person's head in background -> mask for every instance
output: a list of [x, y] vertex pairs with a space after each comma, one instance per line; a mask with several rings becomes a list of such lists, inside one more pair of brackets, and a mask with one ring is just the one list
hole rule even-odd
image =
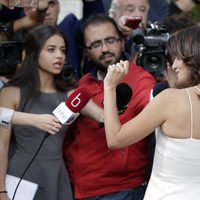
[[62, 34], [57, 26], [53, 26], [44, 24], [40, 24], [30, 30], [27, 34], [24, 42], [24, 46], [25, 56], [20, 68], [17, 74], [13, 78], [9, 83], [22, 87], [27, 84], [31, 90], [36, 91], [40, 90], [41, 85], [44, 84], [44, 79], [45, 79], [51, 82], [52, 80], [52, 85], [56, 90], [65, 91], [68, 86], [62, 75], [62, 71], [64, 66], [65, 60], [65, 54], [67, 50], [67, 43], [64, 38], [63, 34]]
[[185, 29], [183, 28], [194, 26], [199, 24], [200, 22], [200, 18], [199, 18], [192, 13], [194, 12], [186, 12], [188, 13], [183, 13], [175, 14], [171, 16], [170, 15], [164, 23], [164, 24], [168, 33], [172, 34], [172, 33], [177, 31], [178, 30]]
[[[164, 23], [167, 32], [171, 35], [174, 33], [183, 29], [199, 25], [200, 19], [191, 12], [185, 13], [184, 11], [183, 13], [175, 14], [171, 16], [170, 15]], [[164, 75], [165, 75], [164, 80], [166, 80], [170, 88], [171, 87], [179, 88], [179, 87], [177, 83], [177, 78], [174, 72], [171, 67], [172, 63], [170, 56], [167, 56], [166, 59], [167, 63], [166, 64], [166, 69]], [[168, 53], [167, 53], [168, 55], [170, 54]]]
[[148, 14], [150, 7], [149, 0], [113, 0], [111, 4], [111, 6], [109, 12], [109, 16], [115, 19], [116, 22], [118, 23], [120, 17], [123, 16], [138, 16], [142, 17], [142, 23], [144, 24], [142, 25], [146, 27], [148, 19]]
[[93, 63], [95, 67], [105, 74], [107, 71], [108, 66], [111, 64], [117, 63], [121, 58], [122, 60], [122, 54], [124, 47], [124, 42], [119, 31], [116, 23], [113, 19], [106, 15], [102, 14], [100, 14], [89, 17], [83, 25], [81, 30], [82, 34], [82, 44], [86, 55]]
[[58, 20], [58, 18], [60, 11], [60, 5], [59, 0], [49, 0], [48, 3], [48, 9], [47, 9], [44, 21], [45, 24], [52, 25], [56, 25]]
[[173, 34], [170, 38], [167, 43], [167, 47], [169, 54], [171, 57], [171, 63], [172, 69], [175, 73], [177, 78], [177, 83], [176, 83], [179, 88], [183, 88], [196, 85], [200, 83], [200, 36], [199, 38], [200, 32], [200, 27], [198, 26], [192, 26], [194, 27], [189, 27], [178, 31]]

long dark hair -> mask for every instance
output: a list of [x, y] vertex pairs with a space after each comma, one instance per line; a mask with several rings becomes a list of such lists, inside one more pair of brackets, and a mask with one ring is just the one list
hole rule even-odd
[[[49, 25], [41, 24], [32, 28], [27, 34], [24, 41], [24, 46], [23, 46], [25, 53], [25, 57], [18, 72], [8, 83], [8, 85], [23, 87], [26, 85], [30, 90], [31, 91], [35, 91], [35, 92], [39, 91], [40, 87], [40, 83], [39, 72], [38, 68], [39, 64], [38, 62], [40, 53], [47, 40], [51, 37], [55, 35], [60, 35], [65, 41], [66, 45], [66, 49], [68, 48], [67, 43], [62, 33], [59, 29], [58, 27]], [[58, 91], [65, 91], [73, 87], [71, 80], [66, 80], [63, 76], [61, 72], [59, 75], [55, 75], [55, 86]]]
[[172, 61], [176, 58], [183, 60], [184, 63], [191, 69], [192, 75], [192, 85], [196, 85], [196, 84], [200, 83], [200, 27], [198, 26], [195, 26], [187, 28], [180, 30], [174, 33], [170, 38], [167, 43], [167, 48]]

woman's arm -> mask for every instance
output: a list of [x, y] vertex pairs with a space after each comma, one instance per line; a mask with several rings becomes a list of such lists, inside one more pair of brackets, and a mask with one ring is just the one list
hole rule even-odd
[[19, 125], [23, 125], [32, 126], [42, 130], [51, 134], [56, 134], [62, 127], [62, 126], [59, 121], [54, 115], [48, 114], [36, 114], [26, 113], [15, 111], [13, 114], [12, 120], [12, 124]]
[[[47, 9], [48, 9], [48, 0], [39, 0], [37, 5], [37, 9], [33, 7], [26, 7], [24, 8], [25, 16], [20, 19], [15, 21], [14, 27], [14, 31], [18, 30], [20, 27], [24, 27], [33, 26], [43, 22], [45, 18]], [[34, 6], [34, 4], [31, 5]]]
[[0, 107], [0, 126], [5, 128], [9, 128], [11, 125], [12, 124], [19, 125], [23, 125], [32, 126], [45, 131], [51, 134], [54, 134], [59, 131], [62, 126], [59, 121], [56, 117], [50, 114], [39, 114], [25, 113], [12, 110], [14, 109], [9, 109], [4, 107]]
[[[13, 124], [20, 125], [24, 125], [33, 126], [40, 129], [45, 131], [51, 134], [54, 134], [59, 131], [62, 126], [58, 120], [54, 115], [48, 114], [38, 114], [26, 113], [15, 111], [16, 108], [17, 110], [19, 100], [20, 92], [18, 88], [14, 87], [6, 87], [1, 90], [0, 95], [0, 108], [13, 110], [14, 111], [13, 115], [10, 116], [11, 125]], [[3, 110], [0, 110], [0, 119], [5, 119], [5, 116], [7, 112], [6, 110], [4, 115], [1, 111]], [[2, 128], [2, 121], [0, 121], [0, 125]], [[9, 127], [9, 123], [8, 126], [6, 127]]]
[[[0, 169], [0, 191], [5, 191], [5, 177], [7, 172], [8, 160], [8, 152], [11, 134], [11, 126], [8, 128], [6, 128], [0, 127], [0, 164], [1, 162]], [[7, 107], [11, 109], [14, 109], [15, 105], [15, 98], [17, 94], [16, 89], [10, 88], [3, 88], [0, 93], [0, 106], [3, 107]], [[7, 198], [7, 197], [6, 193], [0, 193], [1, 197], [0, 199], [6, 200]]]
[[166, 103], [165, 99], [167, 95], [159, 95], [147, 105], [143, 111], [133, 119], [122, 125], [121, 124], [118, 116], [116, 104], [116, 87], [120, 80], [122, 80], [124, 76], [128, 73], [128, 62], [121, 62], [115, 65], [109, 66], [108, 72], [104, 81], [104, 117], [107, 143], [110, 148], [121, 148], [137, 142], [153, 132], [155, 129], [165, 121], [164, 112], [162, 108]]
[[[100, 123], [103, 123], [104, 121], [103, 113], [103, 109], [101, 108], [96, 104], [94, 102], [91, 98], [86, 105], [86, 106], [83, 107], [80, 111], [81, 114], [94, 120]], [[74, 91], [75, 90], [72, 90], [68, 91], [68, 96], [70, 96]]]
[[8, 0], [0, 0], [0, 5], [3, 5], [7, 7], [8, 5]]
[[[47, 132], [51, 134], [54, 134], [59, 131], [62, 126], [59, 121], [54, 115], [48, 114], [37, 114], [27, 113], [15, 111], [13, 109], [2, 107], [0, 107], [0, 126], [6, 128], [10, 127], [11, 124], [32, 126], [38, 128]], [[86, 104], [86, 106], [79, 112], [82, 114], [93, 119], [98, 122], [103, 122], [103, 109], [102, 109], [91, 100]], [[69, 94], [70, 94], [74, 91], [70, 91]]]
[[[9, 144], [11, 133], [11, 126], [9, 129], [1, 128], [0, 126], [0, 164], [1, 162], [0, 171], [0, 191], [6, 191], [5, 184], [5, 177], [7, 172], [8, 160], [8, 152]], [[7, 200], [7, 194], [5, 193], [0, 193], [0, 199], [5, 200], [3, 199]]]

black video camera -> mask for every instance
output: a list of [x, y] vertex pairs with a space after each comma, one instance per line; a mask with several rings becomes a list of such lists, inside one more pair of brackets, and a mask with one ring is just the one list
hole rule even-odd
[[[0, 76], [9, 76], [13, 74], [16, 70], [17, 64], [20, 64], [22, 59], [22, 43], [17, 41], [0, 41]], [[7, 27], [3, 26], [0, 22], [0, 34], [8, 31]]]
[[165, 25], [161, 25], [158, 23], [152, 23], [154, 24], [149, 24], [146, 29], [142, 30], [143, 29], [135, 29], [133, 32], [133, 38], [132, 36], [133, 43], [133, 47], [138, 53], [136, 60], [137, 65], [139, 65], [149, 72], [154, 74], [156, 77], [156, 74], [162, 74], [162, 72], [166, 69], [167, 55], [166, 47], [166, 43], [169, 38], [169, 32], [168, 34], [164, 26]]

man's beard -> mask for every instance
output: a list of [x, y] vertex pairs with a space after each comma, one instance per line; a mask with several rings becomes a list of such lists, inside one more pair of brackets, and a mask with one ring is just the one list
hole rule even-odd
[[[94, 65], [94, 67], [97, 67], [95, 68], [103, 72], [107, 72], [107, 69], [109, 65], [115, 64], [120, 61], [121, 56], [118, 57], [114, 57], [117, 59], [113, 60], [109, 61], [111, 62], [107, 62], [104, 64], [100, 63], [102, 62], [94, 61], [92, 59], [92, 61]], [[101, 60], [101, 59], [105, 54], [101, 56], [100, 56], [99, 60]]]
[[100, 63], [101, 62], [92, 61], [94, 65], [94, 67], [98, 70], [105, 72], [107, 72], [107, 69], [110, 64], [115, 64], [112, 62], [104, 64]]

